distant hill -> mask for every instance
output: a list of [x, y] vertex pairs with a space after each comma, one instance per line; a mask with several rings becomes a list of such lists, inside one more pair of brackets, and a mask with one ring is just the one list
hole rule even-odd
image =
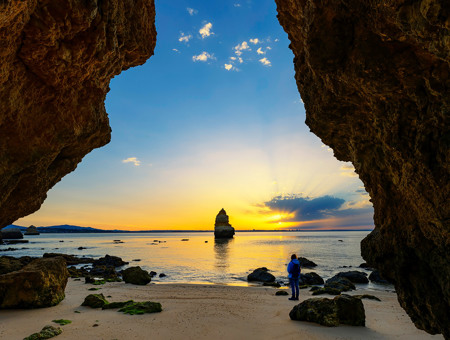
[[[41, 233], [109, 233], [113, 232], [118, 233], [126, 233], [131, 231], [119, 230], [106, 230], [89, 227], [85, 227], [70, 225], [54, 225], [56, 226], [41, 227], [37, 227], [37, 230]], [[10, 228], [19, 228], [22, 232], [26, 232], [27, 227], [25, 227], [14, 225], [9, 225], [3, 229]]]

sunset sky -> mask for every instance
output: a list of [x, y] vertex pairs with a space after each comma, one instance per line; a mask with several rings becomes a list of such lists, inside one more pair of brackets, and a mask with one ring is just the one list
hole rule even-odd
[[128, 70], [112, 80], [106, 103], [112, 129], [112, 140], [110, 144], [87, 155], [74, 173], [69, 174], [49, 192], [47, 200], [38, 212], [18, 220], [14, 224], [43, 226], [69, 224], [109, 229], [145, 230], [150, 229], [213, 229], [215, 215], [224, 207], [230, 217], [230, 223], [237, 229], [272, 229], [300, 227], [305, 230], [326, 229], [367, 229], [373, 227], [373, 209], [368, 196], [350, 164], [337, 161], [330, 150], [305, 126], [305, 111], [294, 80], [293, 55], [288, 48], [289, 40], [276, 19], [276, 8], [273, 0], [219, 1], [174, 1], [156, 1], [157, 43], [155, 53], [145, 65]]

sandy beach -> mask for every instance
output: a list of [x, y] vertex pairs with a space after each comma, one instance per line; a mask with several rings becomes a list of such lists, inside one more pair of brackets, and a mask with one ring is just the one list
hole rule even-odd
[[[288, 313], [297, 302], [287, 300], [287, 296], [275, 296], [276, 289], [263, 287], [247, 287], [193, 284], [152, 284], [145, 286], [139, 286], [122, 283], [107, 283], [95, 292], [87, 290], [93, 286], [70, 278], [66, 290], [66, 298], [57, 306], [49, 308], [30, 310], [0, 310], [0, 339], [17, 340], [39, 331], [46, 325], [58, 326], [51, 320], [58, 319], [69, 319], [72, 323], [61, 327], [64, 332], [54, 339], [100, 339], [104, 340], [155, 339], [271, 339], [275, 338], [294, 339], [443, 339], [442, 335], [432, 336], [416, 328], [398, 303], [395, 293], [384, 291], [369, 291], [358, 289], [350, 294], [371, 294], [380, 298], [381, 302], [363, 299], [366, 313], [366, 327], [339, 326], [333, 329], [306, 322], [290, 321]], [[103, 293], [110, 302], [128, 300], [161, 302], [163, 309], [161, 313], [138, 315], [126, 315], [115, 310], [103, 310], [80, 306], [86, 296], [91, 293]], [[308, 290], [301, 290], [300, 302], [313, 296]]]

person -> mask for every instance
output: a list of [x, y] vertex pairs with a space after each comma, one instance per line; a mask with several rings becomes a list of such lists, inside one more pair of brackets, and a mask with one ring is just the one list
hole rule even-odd
[[287, 267], [289, 281], [292, 291], [292, 297], [288, 299], [290, 300], [299, 300], [299, 288], [300, 268], [300, 264], [295, 253], [291, 256], [291, 260]]

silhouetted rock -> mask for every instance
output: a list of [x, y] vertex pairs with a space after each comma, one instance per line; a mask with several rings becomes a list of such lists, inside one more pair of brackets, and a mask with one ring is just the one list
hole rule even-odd
[[317, 266], [317, 264], [312, 261], [311, 261], [304, 257], [299, 257], [298, 259], [302, 268], [312, 268]]
[[286, 291], [284, 290], [280, 290], [276, 292], [275, 295], [278, 296], [287, 296], [290, 294]]
[[122, 258], [116, 256], [104, 255], [106, 256], [98, 259], [99, 260], [94, 260], [93, 263], [94, 266], [106, 266], [119, 267], [127, 264], [130, 262], [126, 262], [122, 260]]
[[304, 274], [302, 272], [300, 275], [300, 280], [302, 284], [311, 285], [317, 285], [324, 284], [324, 280], [316, 273], [315, 272], [312, 272]]
[[40, 235], [39, 231], [37, 229], [34, 225], [32, 225], [28, 227], [24, 234], [27, 235]]
[[64, 292], [68, 278], [68, 273], [64, 259], [60, 257], [52, 258], [36, 259], [18, 271], [11, 272], [0, 276], [0, 308], [36, 308], [53, 306], [59, 303], [65, 296]]
[[382, 284], [389, 284], [392, 283], [382, 277], [379, 272], [378, 270], [375, 270], [369, 275], [369, 279], [370, 281]]
[[67, 265], [87, 264], [93, 263], [94, 260], [90, 258], [84, 258], [78, 257], [74, 255], [71, 255], [59, 253], [44, 253], [43, 256], [44, 258], [61, 257], [66, 261]]
[[265, 282], [264, 281], [263, 286], [269, 286], [277, 288], [280, 288], [281, 286], [282, 285], [278, 282]]
[[224, 209], [222, 208], [216, 217], [214, 232], [215, 238], [231, 238], [234, 236], [235, 232], [234, 228], [229, 224], [229, 218]]
[[148, 272], [142, 269], [138, 266], [134, 267], [130, 267], [126, 269], [121, 272], [123, 280], [127, 283], [129, 283], [139, 285], [145, 285], [151, 282], [151, 277]]
[[268, 272], [268, 270], [265, 266], [261, 268], [255, 269], [252, 273], [248, 275], [247, 279], [249, 282], [253, 281], [266, 282], [270, 283], [275, 281], [275, 276]]
[[14, 239], [23, 239], [23, 235], [19, 228], [8, 228], [6, 229], [2, 229], [1, 232], [1, 237], [3, 240]]
[[355, 285], [348, 279], [344, 277], [335, 276], [325, 281], [324, 288], [328, 288], [326, 287], [337, 289], [341, 291], [342, 292], [356, 289]]
[[356, 326], [365, 326], [365, 312], [364, 307], [360, 299], [345, 295], [339, 295], [333, 299], [321, 298], [308, 299], [297, 305], [293, 308], [289, 314], [291, 320], [314, 322], [329, 327], [335, 327], [341, 324]]
[[368, 283], [369, 281], [366, 273], [357, 271], [350, 271], [346, 272], [340, 272], [334, 276], [346, 278], [352, 282], [353, 283]]
[[159, 276], [161, 278], [168, 276], [164, 273], [160, 273]]

